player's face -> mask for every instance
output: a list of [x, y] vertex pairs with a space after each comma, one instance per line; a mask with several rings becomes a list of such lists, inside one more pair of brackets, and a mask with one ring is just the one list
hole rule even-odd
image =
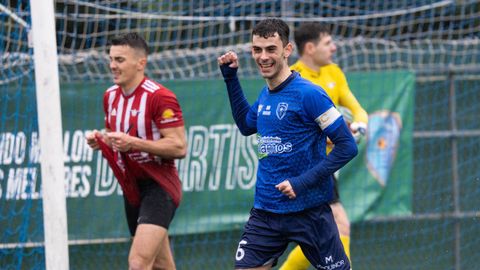
[[290, 48], [292, 48], [290, 44], [284, 47], [278, 33], [274, 33], [276, 34], [272, 37], [265, 38], [257, 35], [254, 35], [252, 39], [252, 55], [258, 67], [261, 74], [265, 79], [269, 79], [271, 80], [276, 78], [284, 68], [288, 68], [287, 59], [291, 52]]
[[333, 59], [333, 56], [336, 51], [336, 47], [331, 35], [322, 34], [321, 33], [319, 42], [315, 45], [312, 57], [313, 57], [314, 63], [319, 66], [324, 66], [332, 63]]
[[137, 80], [139, 76], [143, 76], [144, 68], [143, 64], [144, 58], [142, 58], [140, 54], [132, 48], [123, 44], [118, 46], [111, 46], [109, 55], [110, 59], [110, 69], [112, 73], [114, 83], [122, 87], [123, 89], [128, 90], [136, 86]]

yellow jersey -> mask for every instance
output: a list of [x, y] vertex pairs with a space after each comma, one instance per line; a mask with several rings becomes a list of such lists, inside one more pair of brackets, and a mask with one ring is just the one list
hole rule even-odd
[[342, 106], [347, 108], [352, 112], [353, 122], [362, 122], [366, 124], [368, 123], [368, 115], [364, 109], [361, 106], [351, 91], [349, 87], [345, 76], [341, 69], [334, 63], [322, 67], [318, 70], [313, 70], [302, 62], [299, 60], [289, 68], [298, 72], [299, 72], [302, 77], [322, 87], [326, 92], [336, 106]]

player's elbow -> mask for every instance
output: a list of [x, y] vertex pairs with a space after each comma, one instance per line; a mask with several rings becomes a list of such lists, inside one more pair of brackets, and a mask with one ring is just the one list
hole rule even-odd
[[257, 132], [256, 129], [252, 128], [245, 127], [238, 125], [237, 126], [240, 132], [243, 136], [249, 136], [256, 133]]
[[187, 151], [186, 150], [184, 151], [179, 153], [178, 157], [176, 158], [178, 159], [182, 159], [186, 157]]
[[240, 130], [240, 133], [244, 136], [249, 136], [255, 133], [256, 132], [252, 132], [248, 130]]
[[354, 138], [343, 141], [344, 142], [340, 143], [335, 144], [335, 148], [342, 149], [341, 151], [343, 157], [347, 162], [351, 160], [358, 155], [358, 149], [357, 145], [353, 139]]
[[178, 159], [182, 159], [186, 157], [187, 153], [187, 145], [185, 141], [177, 146], [176, 157], [174, 158]]
[[358, 155], [358, 148], [356, 143], [354, 142], [349, 144], [350, 147], [349, 148], [350, 152], [349, 150], [350, 158], [352, 159], [356, 156]]

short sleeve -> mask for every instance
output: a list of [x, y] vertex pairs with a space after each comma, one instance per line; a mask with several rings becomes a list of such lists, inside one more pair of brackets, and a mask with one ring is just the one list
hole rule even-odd
[[173, 93], [165, 89], [161, 89], [160, 91], [155, 92], [152, 98], [151, 109], [153, 113], [152, 118], [156, 125], [160, 129], [183, 126], [184, 122], [182, 112], [180, 106], [176, 97]]

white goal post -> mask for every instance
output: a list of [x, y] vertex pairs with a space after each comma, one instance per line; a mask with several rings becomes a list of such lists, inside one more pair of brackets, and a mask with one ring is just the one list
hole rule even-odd
[[41, 168], [45, 248], [45, 255], [46, 269], [69, 269], [68, 234], [67, 229], [66, 200], [64, 186], [64, 166], [62, 156], [63, 156], [61, 110], [59, 86], [58, 63], [54, 9], [54, 0], [30, 0], [31, 7], [32, 31], [34, 54], [35, 80], [36, 89], [39, 132], [40, 136], [41, 160]]

